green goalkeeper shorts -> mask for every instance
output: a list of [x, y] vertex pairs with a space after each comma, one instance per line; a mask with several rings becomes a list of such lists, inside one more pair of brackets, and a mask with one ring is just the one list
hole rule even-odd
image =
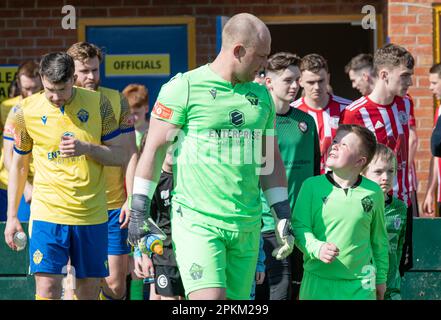
[[257, 260], [259, 248], [260, 232], [259, 225], [253, 232], [245, 232], [225, 230], [190, 218], [201, 214], [190, 209], [182, 207], [177, 211], [178, 205], [173, 205], [171, 222], [172, 230], [172, 240], [178, 266], [182, 279], [186, 295], [197, 290], [209, 288], [226, 288], [226, 295], [228, 299], [234, 299], [249, 300], [252, 284], [255, 277]]
[[300, 292], [299, 296], [300, 300], [376, 300], [376, 288], [371, 286], [365, 286], [362, 284], [362, 280], [342, 280], [326, 279], [305, 271], [301, 284]]

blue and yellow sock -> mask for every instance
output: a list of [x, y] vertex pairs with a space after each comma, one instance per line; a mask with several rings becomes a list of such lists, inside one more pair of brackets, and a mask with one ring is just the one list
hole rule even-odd
[[99, 295], [99, 300], [124, 300], [126, 299], [125, 294], [122, 298], [116, 299], [105, 293], [103, 289], [101, 288]]

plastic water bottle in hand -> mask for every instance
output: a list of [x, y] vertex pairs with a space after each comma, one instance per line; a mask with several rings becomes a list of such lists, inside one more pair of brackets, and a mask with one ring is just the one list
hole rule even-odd
[[27, 241], [27, 237], [25, 233], [20, 231], [15, 233], [13, 239], [14, 244], [16, 245], [17, 251], [21, 251], [22, 250], [26, 247]]
[[150, 256], [154, 253], [161, 255], [163, 254], [163, 243], [161, 239], [156, 235], [152, 234], [149, 234], [143, 238], [139, 241], [138, 246], [141, 252]]

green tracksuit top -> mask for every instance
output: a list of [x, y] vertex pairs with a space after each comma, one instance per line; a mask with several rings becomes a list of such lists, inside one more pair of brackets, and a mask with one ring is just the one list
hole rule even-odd
[[[296, 244], [304, 254], [304, 270], [322, 278], [334, 280], [364, 280], [381, 284], [386, 283], [388, 268], [388, 241], [384, 219], [384, 195], [377, 183], [360, 176], [357, 182], [351, 188], [343, 189], [333, 180], [331, 172], [324, 175], [309, 178], [302, 185], [294, 210], [293, 229], [296, 240]], [[332, 263], [326, 264], [319, 259], [320, 247], [326, 242], [334, 243], [340, 250], [339, 255]], [[376, 262], [376, 273], [372, 261], [374, 257]]]
[[[312, 176], [320, 174], [320, 155], [319, 142], [315, 122], [312, 116], [296, 108], [290, 108], [287, 114], [276, 114], [276, 130], [278, 143], [281, 156], [285, 167], [288, 184], [288, 196], [292, 212], [296, 199], [301, 186], [304, 180]], [[262, 211], [263, 225], [262, 232], [271, 231], [275, 229], [274, 219], [267, 203], [266, 198], [262, 195]]]
[[394, 197], [389, 197], [385, 203], [385, 221], [389, 242], [389, 269], [387, 279], [387, 289], [385, 295], [385, 299], [397, 300], [401, 298], [400, 293], [401, 275], [400, 277], [399, 267], [402, 253], [406, 230], [407, 211], [407, 207], [404, 202]]

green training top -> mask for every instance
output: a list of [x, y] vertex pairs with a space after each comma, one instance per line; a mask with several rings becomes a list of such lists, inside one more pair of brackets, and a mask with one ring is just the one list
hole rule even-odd
[[161, 88], [157, 101], [152, 112], [152, 116], [182, 127], [176, 139], [174, 155], [177, 162], [173, 169], [176, 176], [173, 197], [173, 203], [193, 209], [196, 213], [190, 218], [224, 229], [236, 231], [247, 231], [260, 227], [261, 213], [261, 204], [259, 182], [259, 175], [262, 162], [262, 143], [264, 135], [273, 136], [275, 111], [272, 99], [265, 87], [253, 82], [233, 85], [212, 71], [208, 64], [183, 74], [178, 74]]
[[386, 200], [385, 207], [385, 221], [389, 242], [389, 269], [387, 279], [387, 289], [385, 295], [385, 299], [389, 299], [394, 300], [401, 299], [400, 292], [401, 277], [399, 271], [399, 267], [402, 253], [406, 230], [407, 210], [406, 204], [394, 197], [390, 197]]
[[[280, 153], [285, 166], [288, 183], [288, 195], [291, 209], [293, 212], [296, 199], [301, 186], [304, 180], [312, 176], [320, 174], [320, 153], [318, 136], [314, 119], [308, 114], [296, 108], [292, 108], [284, 115], [276, 114], [276, 129]], [[262, 232], [271, 231], [275, 230], [275, 223], [266, 199], [262, 193], [262, 215], [263, 223]]]
[[[296, 244], [304, 254], [304, 270], [322, 278], [333, 280], [360, 280], [373, 284], [375, 274], [372, 260], [375, 256], [376, 266], [376, 284], [385, 284], [388, 270], [388, 242], [384, 219], [384, 195], [377, 183], [360, 176], [357, 182], [351, 188], [343, 189], [333, 180], [331, 172], [324, 175], [309, 178], [303, 183], [294, 210], [293, 229], [296, 240]], [[339, 255], [332, 263], [327, 264], [319, 260], [320, 247], [326, 242], [334, 243], [340, 250]]]

